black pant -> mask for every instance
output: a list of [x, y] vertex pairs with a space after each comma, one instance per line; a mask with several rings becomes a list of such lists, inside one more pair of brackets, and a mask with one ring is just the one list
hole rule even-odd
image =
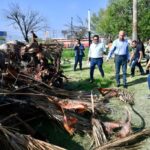
[[138, 66], [141, 73], [142, 74], [144, 74], [144, 71], [142, 67], [140, 62], [138, 62], [138, 58], [133, 60], [132, 59], [131, 66], [131, 75], [134, 76], [135, 72], [135, 67]]

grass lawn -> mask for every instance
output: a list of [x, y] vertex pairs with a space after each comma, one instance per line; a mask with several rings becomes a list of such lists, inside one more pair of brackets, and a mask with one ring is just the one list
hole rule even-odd
[[[71, 50], [64, 50], [62, 60], [62, 68], [64, 72], [64, 73], [69, 79], [69, 80], [65, 85], [64, 87], [69, 90], [78, 90], [89, 91], [94, 90], [95, 92], [97, 87], [114, 87], [116, 86], [115, 77], [115, 67], [112, 59], [108, 62], [107, 63], [104, 59], [104, 64], [103, 66], [105, 74], [105, 78], [102, 78], [98, 70], [98, 68], [95, 69], [94, 76], [95, 79], [93, 83], [89, 83], [89, 65], [86, 60], [88, 59], [84, 56], [83, 65], [83, 70], [81, 71], [77, 69], [77, 71], [73, 71], [74, 59], [74, 54], [73, 50], [69, 49]], [[134, 109], [139, 113], [141, 117], [140, 117], [128, 106], [131, 111], [131, 117], [132, 126], [135, 130], [143, 127], [144, 126], [146, 128], [150, 128], [150, 116], [149, 118], [150, 110], [150, 99], [147, 99], [147, 94], [148, 96], [149, 92], [147, 84], [147, 75], [141, 76], [137, 67], [136, 70], [135, 77], [131, 78], [129, 74], [130, 74], [130, 69], [128, 66], [128, 73], [127, 78], [128, 86], [128, 90], [133, 92], [135, 96], [135, 102]], [[124, 117], [124, 107], [126, 104], [117, 100], [113, 99], [109, 104], [109, 107], [113, 110], [111, 115], [107, 115], [112, 119], [118, 119], [122, 118], [123, 115]], [[83, 137], [79, 135], [75, 135], [72, 139], [73, 141], [77, 143], [81, 146], [79, 149], [89, 149], [89, 145], [91, 143], [87, 141], [88, 137], [86, 135]], [[144, 141], [142, 147], [139, 149], [146, 150], [150, 150], [150, 138], [148, 138], [148, 139]], [[145, 70], [145, 63], [143, 62], [142, 64]], [[86, 51], [86, 57], [87, 55], [87, 49]], [[71, 149], [77, 149], [72, 147]], [[121, 76], [121, 80], [122, 82], [122, 78]], [[123, 88], [122, 86], [119, 88]]]

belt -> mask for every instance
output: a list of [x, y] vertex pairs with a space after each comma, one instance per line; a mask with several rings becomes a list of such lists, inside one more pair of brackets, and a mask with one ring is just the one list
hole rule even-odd
[[119, 55], [115, 54], [115, 56], [120, 56], [123, 57], [128, 55]]

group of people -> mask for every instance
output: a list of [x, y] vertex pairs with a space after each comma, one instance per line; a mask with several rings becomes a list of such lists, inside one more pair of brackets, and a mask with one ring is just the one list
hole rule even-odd
[[[131, 69], [131, 76], [133, 77], [135, 74], [135, 68], [136, 66], [139, 67], [139, 68], [141, 75], [144, 75], [145, 73], [143, 68], [141, 64], [141, 61], [143, 57], [143, 52], [141, 46], [138, 42], [139, 41], [133, 40], [131, 43], [132, 51], [130, 55], [129, 47], [129, 43], [127, 39], [125, 39], [125, 35], [126, 36], [124, 31], [120, 31], [117, 39], [112, 42], [114, 43], [112, 43], [108, 54], [106, 60], [107, 61], [111, 58], [114, 53], [115, 70], [115, 74], [117, 87], [121, 86], [120, 85], [120, 70], [122, 67], [123, 79], [123, 87], [126, 88], [127, 88], [127, 66], [129, 62]], [[90, 60], [90, 82], [94, 82], [94, 78], [93, 78], [95, 66], [97, 65], [101, 75], [103, 77], [105, 76], [103, 68], [103, 53], [107, 51], [106, 50], [105, 46], [100, 40], [98, 35], [94, 35], [93, 37], [93, 41], [89, 48], [88, 59], [89, 62]], [[76, 46], [74, 47], [75, 55], [75, 60], [74, 71], [75, 71], [78, 63], [78, 61], [80, 65], [80, 69], [82, 69], [82, 60], [84, 52], [84, 48], [83, 43], [82, 45], [80, 41], [78, 38]], [[150, 65], [150, 61], [149, 61], [146, 68], [148, 70]], [[150, 84], [150, 75], [149, 77], [149, 86]], [[150, 47], [150, 41], [148, 47], [149, 49]], [[149, 50], [149, 56], [150, 54], [150, 48]]]

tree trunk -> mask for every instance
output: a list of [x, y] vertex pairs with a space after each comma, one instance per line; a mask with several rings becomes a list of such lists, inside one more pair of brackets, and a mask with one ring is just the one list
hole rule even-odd
[[132, 33], [132, 40], [137, 40], [137, 0], [133, 0], [133, 20]]

